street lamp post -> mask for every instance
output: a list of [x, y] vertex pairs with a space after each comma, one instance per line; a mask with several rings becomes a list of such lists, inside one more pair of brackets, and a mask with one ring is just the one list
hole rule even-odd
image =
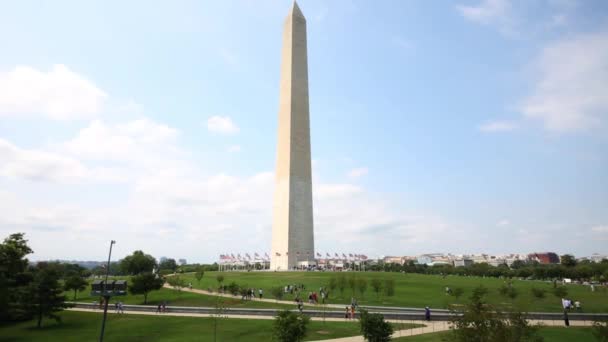
[[111, 256], [112, 250], [112, 246], [117, 242], [113, 240], [111, 240], [110, 248], [109, 253], [107, 265], [106, 272], [105, 280], [103, 286], [103, 297], [105, 302], [104, 305], [104, 310], [102, 324], [101, 331], [99, 339], [100, 342], [103, 342], [103, 340], [107, 315], [108, 304], [110, 297], [108, 293], [106, 288], [109, 274]]

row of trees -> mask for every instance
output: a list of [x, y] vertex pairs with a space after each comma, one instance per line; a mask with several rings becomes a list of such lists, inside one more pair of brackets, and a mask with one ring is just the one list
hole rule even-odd
[[530, 278], [543, 280], [567, 278], [583, 280], [608, 281], [608, 260], [603, 260], [597, 263], [588, 261], [576, 262], [567, 261], [571, 258], [565, 257], [566, 264], [540, 264], [536, 262], [531, 262], [527, 263], [519, 260], [513, 263], [510, 267], [506, 265], [492, 266], [486, 263], [478, 263], [468, 266], [455, 267], [451, 265], [435, 265], [431, 266], [416, 264], [412, 261], [403, 265], [390, 263], [375, 265], [369, 267], [368, 269], [374, 271], [399, 272], [429, 274], [442, 274], [468, 276], [505, 277]]
[[19, 233], [11, 235], [0, 244], [0, 322], [36, 319], [38, 328], [42, 326], [43, 317], [49, 317], [60, 321], [60, 317], [56, 313], [68, 307], [60, 279], [66, 274], [66, 268], [62, 267], [57, 263], [38, 263], [34, 266], [30, 265], [26, 256], [33, 252], [27, 244], [23, 234]]
[[329, 278], [328, 283], [326, 287], [330, 290], [327, 292], [333, 292], [337, 289], [340, 293], [341, 297], [344, 297], [346, 291], [350, 289], [350, 294], [353, 298], [359, 295], [363, 299], [365, 294], [369, 286], [378, 298], [382, 295], [388, 296], [389, 297], [394, 295], [395, 289], [395, 281], [391, 279], [372, 278], [368, 283], [368, 278], [359, 276], [355, 273], [351, 273], [347, 275], [343, 273], [340, 273]]

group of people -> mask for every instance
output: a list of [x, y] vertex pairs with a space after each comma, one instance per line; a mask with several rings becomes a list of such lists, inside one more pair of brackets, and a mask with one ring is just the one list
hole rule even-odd
[[115, 312], [118, 313], [124, 314], [124, 312], [123, 303], [120, 301], [115, 303]]
[[157, 308], [156, 313], [165, 313], [167, 312], [166, 303], [164, 300], [163, 302], [158, 304]]
[[[256, 296], [256, 289], [254, 288], [248, 288], [242, 295], [242, 300], [251, 300], [255, 298]], [[263, 292], [262, 288], [259, 288], [257, 291], [259, 299], [262, 299], [263, 297]]]
[[573, 301], [570, 299], [562, 298], [562, 305], [564, 309], [565, 310], [570, 311], [574, 309], [579, 312], [582, 311], [582, 307], [580, 301], [576, 300], [577, 301]]
[[304, 284], [297, 284], [293, 285], [289, 284], [285, 286], [284, 287], [284, 293], [288, 293], [292, 294], [295, 292], [297, 293], [305, 289], [305, 288]]

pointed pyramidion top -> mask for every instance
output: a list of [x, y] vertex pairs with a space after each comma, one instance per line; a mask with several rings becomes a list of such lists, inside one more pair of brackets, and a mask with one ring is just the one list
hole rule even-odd
[[289, 12], [289, 16], [293, 16], [292, 17], [296, 16], [304, 18], [304, 16], [298, 5], [296, 1], [294, 0], [294, 1], [291, 8]]

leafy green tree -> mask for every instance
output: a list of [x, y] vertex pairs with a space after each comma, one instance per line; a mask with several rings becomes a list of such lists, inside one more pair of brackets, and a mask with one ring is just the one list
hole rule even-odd
[[348, 286], [351, 290], [351, 296], [355, 296], [355, 292], [357, 287], [357, 279], [354, 274], [352, 274], [348, 277], [347, 282]]
[[383, 288], [383, 284], [381, 280], [377, 278], [373, 278], [371, 281], [371, 286], [377, 297], [379, 298], [380, 295]]
[[137, 275], [143, 273], [151, 273], [157, 265], [155, 258], [150, 255], [146, 254], [145, 255], [143, 251], [139, 250], [132, 253], [134, 254], [128, 256], [121, 260], [120, 267], [123, 272], [127, 274], [133, 275]]
[[464, 294], [464, 290], [461, 288], [454, 288], [450, 294], [451, 296], [455, 297], [455, 298], [458, 303], [459, 298]]
[[144, 304], [147, 304], [147, 297], [150, 291], [161, 289], [164, 283], [163, 279], [150, 272], [145, 272], [135, 276], [131, 278], [131, 282], [128, 287], [130, 293], [137, 295], [141, 294], [144, 295]]
[[216, 277], [216, 280], [218, 283], [220, 287], [221, 285], [225, 279], [223, 275], [222, 274], [218, 274]]
[[61, 311], [71, 306], [65, 302], [66, 300], [63, 289], [59, 282], [61, 272], [56, 265], [41, 262], [33, 269], [34, 273], [33, 281], [28, 286], [28, 297], [27, 301], [29, 311], [36, 317], [38, 329], [42, 326], [42, 321], [43, 317], [48, 317], [54, 319], [59, 322], [62, 318], [54, 313]]
[[515, 270], [524, 268], [526, 265], [526, 264], [523, 260], [519, 260], [519, 259], [513, 262], [510, 267], [512, 268], [510, 269], [515, 269]]
[[177, 270], [178, 266], [176, 260], [171, 258], [168, 258], [164, 260], [158, 265], [159, 270], [169, 270], [173, 272], [174, 272]]
[[85, 290], [88, 284], [88, 282], [79, 275], [77, 274], [71, 274], [73, 275], [67, 277], [64, 282], [64, 289], [67, 291], [74, 291], [73, 301], [74, 300], [76, 300], [77, 294], [80, 290], [81, 291]]
[[391, 297], [394, 295], [395, 291], [395, 280], [393, 279], [385, 279], [384, 284], [384, 293], [387, 297]]
[[484, 300], [488, 290], [481, 286], [474, 289], [469, 302], [464, 307], [463, 311], [452, 310], [452, 315], [450, 328], [451, 334], [447, 337], [449, 341], [462, 342], [509, 342], [513, 341], [532, 342], [539, 342], [544, 340], [539, 336], [537, 327], [530, 325], [523, 313], [519, 312], [512, 312], [505, 314], [501, 312], [496, 308], [490, 305]]
[[343, 275], [345, 274], [340, 274], [337, 279], [337, 286], [339, 290], [342, 297], [345, 289], [347, 285], [347, 281], [345, 276]]
[[197, 281], [197, 284], [200, 285], [200, 281], [201, 281], [203, 277], [205, 272], [203, 268], [201, 267], [197, 267], [196, 274], [195, 272], [195, 277]]
[[608, 322], [604, 321], [605, 322], [597, 321], [593, 323], [592, 332], [593, 335], [597, 341], [602, 342], [608, 342]]
[[331, 276], [333, 277], [330, 277], [328, 284], [329, 289], [333, 292], [337, 287], [338, 286], [337, 284], [338, 282], [336, 277], [335, 276]]
[[515, 288], [511, 286], [503, 285], [498, 290], [499, 294], [504, 297], [510, 298], [512, 300], [516, 298], [518, 294], [518, 293]]
[[282, 300], [284, 293], [284, 289], [280, 286], [276, 287], [274, 287], [270, 289], [271, 294], [277, 301]]
[[33, 279], [33, 275], [27, 270], [28, 262], [27, 255], [33, 252], [28, 246], [23, 233], [18, 233], [9, 235], [0, 245], [0, 322], [29, 319], [31, 316], [26, 307], [27, 297], [27, 287]]
[[361, 295], [362, 298], [364, 298], [364, 293], [366, 292], [368, 285], [367, 279], [362, 277], [358, 277], [356, 285], [358, 290]]
[[310, 318], [304, 315], [295, 313], [288, 310], [283, 310], [278, 313], [273, 323], [273, 335], [276, 340], [280, 342], [296, 342], [303, 341], [307, 332], [307, 328]]
[[572, 267], [576, 266], [577, 263], [575, 258], [574, 256], [569, 254], [565, 254], [560, 257], [560, 264], [566, 267]]
[[177, 276], [171, 276], [167, 277], [167, 283], [174, 288], [178, 290], [178, 292], [181, 292], [181, 289], [185, 287], [186, 287], [186, 283], [185, 279], [181, 278], [182, 277], [175, 275]]
[[380, 314], [376, 313], [370, 313], [366, 310], [362, 309], [360, 315], [360, 320], [359, 318], [361, 332], [365, 340], [371, 342], [383, 342], [390, 341], [393, 330], [391, 324], [384, 320], [384, 316]]
[[546, 290], [533, 287], [532, 286], [531, 291], [533, 297], [539, 300], [545, 298]]
[[564, 286], [559, 286], [554, 288], [553, 289], [553, 294], [558, 298], [564, 298], [568, 295], [568, 291], [566, 287]]

